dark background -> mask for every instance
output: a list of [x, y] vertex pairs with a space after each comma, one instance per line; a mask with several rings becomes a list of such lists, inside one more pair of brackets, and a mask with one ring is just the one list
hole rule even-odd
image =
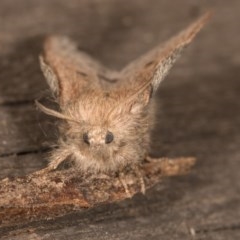
[[[147, 192], [146, 196], [139, 195], [120, 203], [103, 206], [85, 212], [71, 214], [53, 221], [38, 222], [31, 224], [32, 232], [28, 232], [24, 225], [11, 229], [0, 229], [0, 235], [7, 239], [149, 239], [184, 240], [188, 239], [215, 240], [231, 240], [240, 239], [240, 114], [240, 32], [239, 28], [240, 18], [240, 2], [236, 0], [184, 0], [178, 1], [154, 0], [19, 0], [1, 0], [0, 5], [0, 177], [23, 175], [37, 170], [45, 166], [44, 153], [56, 135], [54, 121], [36, 110], [33, 100], [43, 95], [47, 87], [39, 67], [38, 60], [43, 38], [47, 34], [65, 34], [76, 40], [81, 48], [100, 60], [108, 66], [119, 69], [129, 62], [160, 42], [165, 40], [179, 31], [210, 7], [215, 12], [214, 17], [183, 55], [162, 85], [157, 95], [158, 103], [157, 125], [153, 135], [152, 154], [156, 156], [195, 156], [198, 160], [196, 167], [188, 176], [171, 178], [165, 181]], [[195, 232], [195, 238], [191, 233]]]

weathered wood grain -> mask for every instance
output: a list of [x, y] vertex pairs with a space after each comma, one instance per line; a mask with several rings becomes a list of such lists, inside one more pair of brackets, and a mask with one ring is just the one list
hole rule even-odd
[[37, 151], [45, 148], [49, 146], [57, 136], [57, 132], [55, 124], [54, 119], [46, 117], [46, 116], [37, 110], [34, 103], [31, 102], [27, 104], [22, 104], [11, 106], [1, 106], [0, 109], [1, 113], [0, 122], [0, 156], [4, 156], [10, 154], [24, 153], [28, 152]]
[[25, 153], [21, 155], [14, 154], [6, 157], [1, 157], [0, 160], [1, 165], [0, 163], [1, 168], [0, 173], [0, 180], [7, 177], [18, 177], [26, 175], [34, 172], [43, 168], [47, 166], [47, 154], [45, 153], [41, 153], [37, 152], [35, 153]]

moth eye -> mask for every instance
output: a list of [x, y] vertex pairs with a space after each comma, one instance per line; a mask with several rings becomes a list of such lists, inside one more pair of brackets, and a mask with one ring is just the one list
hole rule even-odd
[[84, 133], [83, 136], [83, 140], [86, 144], [90, 144], [89, 139], [88, 133]]
[[107, 144], [111, 143], [114, 139], [114, 136], [112, 132], [108, 131], [105, 138], [105, 143]]

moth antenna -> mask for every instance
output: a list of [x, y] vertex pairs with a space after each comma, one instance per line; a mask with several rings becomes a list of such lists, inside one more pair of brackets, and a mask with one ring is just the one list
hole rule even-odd
[[[118, 108], [127, 103], [127, 102], [131, 102], [134, 99], [136, 99], [136, 96], [140, 94], [139, 93], [143, 92], [146, 88], [150, 86], [151, 84], [148, 83], [150, 82], [145, 82], [141, 85], [140, 86], [140, 87], [129, 96], [122, 101], [118, 102], [117, 104], [117, 108]], [[116, 106], [115, 106], [109, 111], [108, 116], [114, 111]]]
[[43, 112], [48, 115], [53, 116], [60, 119], [72, 121], [78, 122], [76, 120], [69, 118], [63, 114], [59, 112], [52, 109], [46, 107], [40, 103], [36, 100], [35, 99], [35, 103], [38, 108]]
[[145, 82], [141, 85], [140, 86], [140, 87], [129, 96], [121, 102], [119, 103], [122, 104], [126, 104], [124, 103], [129, 102], [133, 100], [134, 98], [135, 100], [137, 95], [138, 95], [150, 86], [151, 86], [151, 81], [147, 82]]

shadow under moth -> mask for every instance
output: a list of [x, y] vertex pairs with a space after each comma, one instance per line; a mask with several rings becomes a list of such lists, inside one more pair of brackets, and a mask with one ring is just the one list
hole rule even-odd
[[[150, 132], [154, 116], [154, 95], [160, 84], [183, 51], [191, 42], [205, 24], [209, 18], [210, 14], [206, 13], [188, 27], [172, 38], [129, 64], [120, 71], [116, 71], [108, 69], [85, 53], [78, 50], [76, 45], [66, 37], [56, 36], [49, 36], [44, 43], [44, 49], [40, 58], [41, 68], [49, 86], [59, 105], [59, 111], [48, 108], [37, 102], [38, 107], [47, 114], [62, 120], [59, 126], [60, 137], [57, 148], [52, 151], [49, 166], [45, 169], [20, 179], [5, 179], [0, 184], [0, 190], [7, 194], [5, 198], [1, 197], [0, 205], [7, 206], [11, 203], [12, 214], [8, 210], [8, 216], [19, 214], [19, 209], [28, 204], [26, 212], [31, 215], [31, 205], [35, 215], [51, 216], [50, 211], [54, 217], [61, 207], [61, 214], [72, 205], [74, 209], [90, 207], [103, 202], [110, 202], [126, 198], [140, 191], [145, 192], [145, 188], [149, 188], [164, 176], [180, 175], [188, 171], [195, 161], [193, 158], [178, 158], [174, 160], [164, 159], [153, 160], [148, 155], [150, 140]], [[32, 195], [37, 196], [37, 200], [27, 197], [21, 201], [8, 192], [17, 183], [18, 195], [27, 196]], [[71, 159], [74, 163], [73, 167], [67, 170], [57, 171], [58, 166], [67, 159]], [[3, 208], [0, 212], [0, 216], [7, 218]], [[125, 169], [130, 169], [126, 176]], [[51, 194], [56, 193], [54, 199]], [[16, 200], [6, 200], [12, 198]]]

